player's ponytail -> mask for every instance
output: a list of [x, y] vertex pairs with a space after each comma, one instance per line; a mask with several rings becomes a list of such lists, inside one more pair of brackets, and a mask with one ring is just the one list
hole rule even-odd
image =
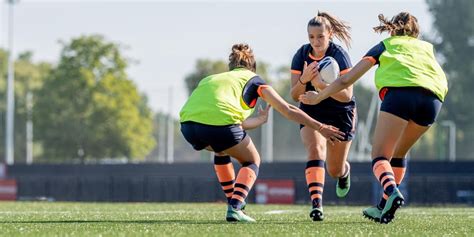
[[251, 71], [256, 72], [256, 63], [254, 55], [252, 50], [249, 45], [244, 43], [239, 43], [241, 44], [234, 44], [232, 47], [232, 51], [230, 55], [229, 56], [229, 70], [232, 70], [236, 68], [245, 68]]
[[409, 36], [417, 38], [419, 34], [419, 27], [418, 22], [416, 17], [407, 12], [401, 12], [395, 16], [390, 20], [386, 19], [383, 14], [379, 14], [378, 17], [380, 24], [379, 26], [373, 28], [375, 32], [380, 33], [387, 31], [393, 35], [400, 36]]
[[326, 12], [318, 12], [317, 16], [312, 19], [308, 22], [308, 27], [311, 26], [323, 26], [328, 30], [334, 34], [334, 36], [344, 43], [349, 49], [350, 47], [351, 38], [350, 31], [351, 27], [345, 22], [330, 14]]

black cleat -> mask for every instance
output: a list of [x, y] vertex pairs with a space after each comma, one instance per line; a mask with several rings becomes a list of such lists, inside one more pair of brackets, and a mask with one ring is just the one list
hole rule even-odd
[[310, 218], [314, 221], [323, 221], [324, 217], [323, 210], [322, 206], [321, 208], [313, 208], [310, 213]]
[[404, 198], [397, 188], [395, 189], [393, 193], [390, 195], [384, 208], [381, 213], [380, 222], [380, 223], [384, 224], [388, 224], [389, 223], [394, 219], [396, 210], [403, 205], [404, 205]]

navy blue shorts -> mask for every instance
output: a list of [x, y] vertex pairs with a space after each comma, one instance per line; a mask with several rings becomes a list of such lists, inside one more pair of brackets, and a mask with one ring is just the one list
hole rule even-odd
[[245, 137], [246, 133], [239, 124], [219, 126], [215, 126], [202, 124], [194, 122], [182, 122], [181, 125], [181, 131], [183, 135], [187, 142], [191, 144], [195, 150], [201, 150], [209, 146], [216, 152], [220, 152], [227, 149], [232, 147], [240, 143]]
[[441, 100], [432, 92], [422, 87], [391, 87], [382, 89], [384, 93], [383, 99], [380, 110], [394, 115], [408, 121], [411, 120], [421, 126], [430, 126], [435, 122], [436, 118], [439, 113], [442, 106]]
[[[309, 116], [318, 121], [322, 123], [336, 127], [342, 132], [344, 132], [344, 139], [341, 141], [349, 141], [353, 140], [356, 130], [357, 114], [355, 108], [348, 110], [335, 111], [331, 111], [319, 109], [312, 109], [307, 106], [304, 110]], [[300, 129], [304, 127], [304, 125], [300, 124]]]

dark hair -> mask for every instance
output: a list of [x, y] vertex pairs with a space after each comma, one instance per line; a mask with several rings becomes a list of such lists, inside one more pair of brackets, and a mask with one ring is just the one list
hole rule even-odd
[[345, 43], [348, 48], [350, 47], [351, 36], [349, 31], [351, 28], [347, 23], [330, 14], [326, 12], [319, 12], [319, 10], [317, 16], [311, 19], [308, 23], [308, 27], [311, 26], [323, 26], [335, 35], [335, 37]]
[[256, 63], [254, 55], [252, 50], [248, 44], [242, 43], [238, 43], [240, 44], [234, 44], [232, 47], [232, 51], [230, 55], [229, 56], [229, 69], [232, 70], [236, 68], [245, 68], [251, 71], [256, 72]]
[[381, 33], [385, 31], [389, 32], [394, 35], [399, 36], [409, 36], [417, 38], [419, 34], [419, 25], [416, 17], [407, 12], [401, 12], [392, 18], [390, 21], [385, 18], [383, 14], [379, 14], [378, 17], [380, 24], [379, 26], [373, 28], [375, 32]]

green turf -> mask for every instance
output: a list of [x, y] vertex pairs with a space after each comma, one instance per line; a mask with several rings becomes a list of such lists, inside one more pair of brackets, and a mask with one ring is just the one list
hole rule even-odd
[[326, 219], [322, 222], [312, 222], [309, 217], [309, 206], [295, 205], [261, 205], [249, 204], [246, 212], [257, 220], [257, 224], [238, 224], [225, 222], [226, 206], [222, 204], [201, 204], [131, 203], [83, 203], [29, 202], [0, 202], [0, 236], [345, 236], [474, 236], [474, 207], [410, 207], [399, 210], [393, 223], [386, 225], [378, 224], [363, 218], [361, 212], [363, 207], [329, 206], [324, 207]]

